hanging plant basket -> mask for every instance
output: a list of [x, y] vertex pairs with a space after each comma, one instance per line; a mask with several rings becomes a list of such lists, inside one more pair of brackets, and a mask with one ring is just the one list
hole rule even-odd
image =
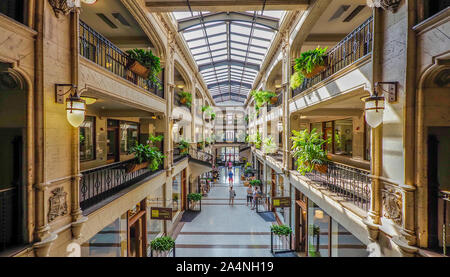
[[187, 99], [185, 98], [181, 98], [180, 101], [181, 104], [186, 104], [187, 103]]
[[278, 100], [278, 96], [275, 96], [271, 98], [270, 101], [271, 105], [275, 105], [276, 104]]
[[148, 78], [149, 72], [150, 74], [150, 69], [144, 66], [139, 62], [136, 60], [130, 60], [130, 61], [127, 66], [127, 69], [140, 76], [144, 78]]
[[301, 74], [307, 78], [311, 78], [317, 75], [325, 70], [326, 70], [328, 62], [327, 63], [328, 58], [326, 55], [324, 58], [323, 65], [316, 64], [312, 69], [311, 72], [307, 73], [306, 70], [302, 70], [301, 73]]
[[127, 167], [126, 172], [127, 173], [131, 173], [141, 169], [148, 168], [149, 164], [149, 162], [143, 162], [145, 163], [136, 164], [132, 164]]
[[328, 165], [324, 164], [323, 165], [315, 164], [315, 165], [314, 169], [319, 172], [326, 174], [328, 171]]

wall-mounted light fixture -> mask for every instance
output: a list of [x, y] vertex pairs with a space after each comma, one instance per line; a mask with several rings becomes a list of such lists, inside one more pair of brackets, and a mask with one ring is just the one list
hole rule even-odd
[[[63, 104], [64, 102], [64, 96], [68, 93], [72, 92], [66, 101], [66, 105], [67, 119], [68, 121], [73, 127], [78, 128], [83, 122], [85, 118], [86, 103], [85, 100], [81, 99], [78, 93], [77, 86], [70, 84], [55, 84], [56, 103]], [[64, 91], [64, 87], [70, 87], [70, 90]]]
[[94, 4], [98, 1], [96, 0], [80, 0], [84, 3], [89, 4]]
[[[383, 118], [385, 106], [385, 94], [387, 97], [388, 103], [392, 103], [397, 101], [397, 90], [398, 82], [377, 82], [374, 86], [373, 94], [368, 97], [363, 97], [362, 99], [365, 103], [365, 117], [366, 121], [372, 128], [376, 128], [383, 122]], [[387, 90], [383, 89], [383, 85], [387, 85]]]

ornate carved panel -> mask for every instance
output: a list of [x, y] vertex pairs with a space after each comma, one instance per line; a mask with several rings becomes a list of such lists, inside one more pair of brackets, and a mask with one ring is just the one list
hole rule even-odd
[[68, 193], [64, 192], [62, 186], [51, 191], [52, 195], [49, 199], [49, 204], [48, 221], [50, 222], [54, 220], [59, 216], [63, 216], [68, 214], [67, 199], [67, 194]]
[[56, 17], [59, 17], [60, 14], [67, 15], [72, 11], [78, 9], [80, 4], [78, 0], [49, 0], [49, 3], [52, 7], [55, 13]]
[[386, 10], [388, 10], [392, 12], [396, 12], [397, 9], [401, 1], [402, 0], [367, 0], [367, 5], [370, 7], [382, 8]]
[[382, 199], [383, 217], [390, 219], [395, 223], [401, 226], [402, 224], [402, 216], [403, 218], [402, 209], [403, 205], [402, 200], [402, 193], [398, 190], [391, 186], [385, 184], [385, 189], [382, 190]]

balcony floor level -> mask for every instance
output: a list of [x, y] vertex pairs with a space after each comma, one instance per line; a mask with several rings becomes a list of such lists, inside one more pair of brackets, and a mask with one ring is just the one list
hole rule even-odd
[[233, 168], [235, 179], [234, 188], [236, 192], [234, 206], [228, 205], [229, 187], [227, 178], [228, 174], [227, 169], [222, 167], [220, 170], [220, 175], [219, 182], [213, 183], [207, 197], [202, 198], [202, 211], [190, 222], [182, 222], [183, 226], [179, 234], [176, 239], [176, 252], [177, 257], [272, 257], [270, 250], [270, 227], [273, 222], [267, 222], [246, 204], [246, 188], [240, 180], [240, 167]]

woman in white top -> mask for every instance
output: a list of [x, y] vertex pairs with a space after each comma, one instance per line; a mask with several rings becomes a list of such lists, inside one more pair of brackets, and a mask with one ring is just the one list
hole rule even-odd
[[234, 190], [232, 185], [231, 184], [229, 191], [229, 205], [230, 203], [233, 207], [234, 203], [234, 199], [236, 195], [235, 191]]

